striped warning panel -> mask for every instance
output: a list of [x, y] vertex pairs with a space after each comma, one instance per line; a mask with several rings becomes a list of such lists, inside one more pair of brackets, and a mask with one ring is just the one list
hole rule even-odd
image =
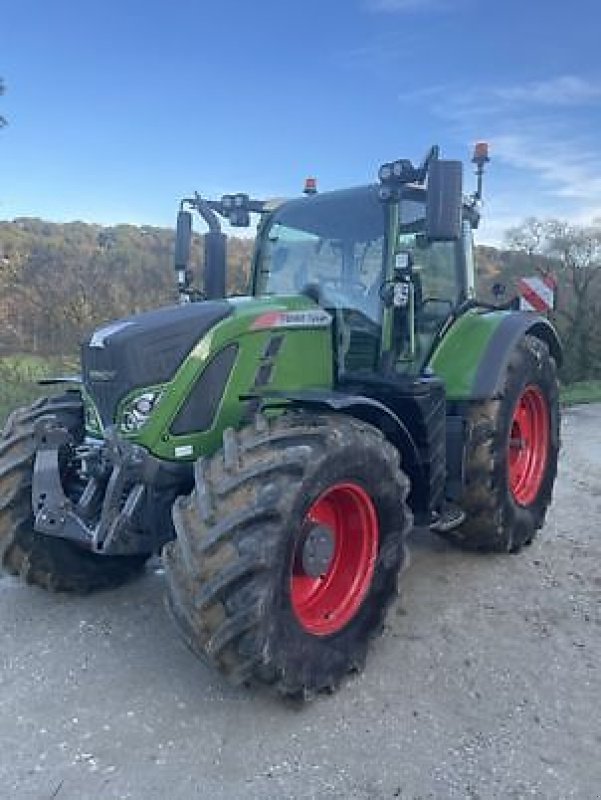
[[556, 280], [552, 275], [522, 277], [518, 283], [518, 291], [520, 295], [520, 306], [521, 310], [543, 313], [553, 309], [555, 300]]

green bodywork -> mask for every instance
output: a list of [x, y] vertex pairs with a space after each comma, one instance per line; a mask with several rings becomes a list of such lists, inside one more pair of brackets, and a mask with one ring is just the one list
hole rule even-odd
[[436, 375], [443, 379], [446, 389], [447, 400], [460, 401], [468, 399], [472, 396], [476, 375], [484, 358], [491, 338], [501, 323], [512, 312], [504, 311], [482, 311], [474, 308], [457, 319], [446, 332], [428, 363]]
[[[221, 445], [223, 429], [239, 426], [247, 409], [243, 397], [253, 394], [257, 371], [262, 365], [273, 361], [269, 390], [290, 390], [306, 388], [330, 388], [333, 381], [331, 335], [330, 326], [300, 328], [284, 326], [253, 330], [253, 324], [268, 312], [315, 311], [315, 304], [305, 297], [232, 298], [233, 314], [217, 324], [198, 341], [167, 384], [157, 387], [140, 387], [122, 399], [116, 414], [117, 427], [129, 400], [147, 388], [162, 391], [160, 400], [144, 426], [134, 434], [118, 430], [122, 437], [143, 446], [159, 459], [188, 461], [216, 451]], [[211, 426], [208, 430], [186, 435], [175, 435], [170, 432], [171, 425], [204, 370], [214, 357], [230, 344], [236, 344], [239, 349]], [[88, 434], [95, 436], [102, 434], [91, 399], [84, 393]], [[283, 340], [276, 358], [265, 357], [267, 343], [275, 334], [282, 335]]]
[[[123, 409], [130, 399], [145, 389], [156, 389], [162, 392], [161, 400], [144, 427], [133, 435], [120, 431], [120, 435], [145, 447], [157, 457], [168, 460], [194, 460], [202, 454], [209, 454], [220, 448], [223, 429], [240, 426], [245, 412], [244, 397], [253, 394], [253, 386], [258, 368], [271, 360], [263, 357], [268, 341], [277, 333], [283, 336], [282, 346], [274, 359], [269, 389], [288, 391], [310, 388], [332, 388], [334, 384], [331, 331], [329, 327], [298, 329], [289, 328], [253, 330], [253, 323], [267, 312], [307, 310], [314, 310], [314, 304], [302, 297], [274, 298], [239, 298], [230, 300], [234, 307], [233, 315], [220, 322], [199, 341], [168, 383], [158, 387], [140, 387], [121, 400], [116, 419], [121, 419]], [[472, 309], [450, 326], [428, 363], [435, 373], [444, 380], [449, 401], [462, 401], [470, 398], [475, 377], [492, 335], [509, 312], [481, 312]], [[205, 368], [216, 354], [234, 342], [239, 349], [212, 425], [207, 431], [178, 436], [171, 433], [170, 428], [180, 409]], [[88, 420], [97, 419], [92, 402], [84, 393]], [[88, 423], [88, 433], [93, 436], [102, 434], [99, 423]]]

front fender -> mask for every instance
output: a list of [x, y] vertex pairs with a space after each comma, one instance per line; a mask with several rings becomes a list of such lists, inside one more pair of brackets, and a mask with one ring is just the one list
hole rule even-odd
[[422, 489], [426, 482], [419, 450], [410, 432], [401, 419], [387, 406], [374, 398], [327, 389], [307, 389], [294, 391], [273, 391], [260, 396], [262, 409], [277, 408], [304, 408], [313, 410], [330, 411], [347, 414], [370, 424], [379, 429], [401, 454], [401, 467], [410, 478], [412, 489], [413, 511], [418, 513], [427, 510], [428, 500]]

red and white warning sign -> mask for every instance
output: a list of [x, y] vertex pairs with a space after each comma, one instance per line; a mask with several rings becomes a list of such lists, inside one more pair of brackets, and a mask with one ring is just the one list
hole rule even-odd
[[525, 311], [546, 312], [554, 308], [557, 283], [553, 275], [548, 274], [521, 278], [518, 283], [518, 290], [520, 297], [520, 309]]

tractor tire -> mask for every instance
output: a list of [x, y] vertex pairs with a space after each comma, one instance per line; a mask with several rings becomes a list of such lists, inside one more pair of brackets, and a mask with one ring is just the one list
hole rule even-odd
[[466, 515], [466, 521], [457, 529], [439, 534], [467, 549], [491, 552], [517, 552], [524, 546], [530, 544], [543, 523], [551, 499], [556, 476], [560, 437], [559, 395], [555, 363], [546, 344], [537, 338], [527, 334], [520, 342], [509, 360], [500, 397], [473, 405], [468, 421], [465, 482], [464, 493], [460, 504]]
[[148, 556], [101, 556], [84, 550], [65, 540], [36, 533], [33, 529], [33, 514], [31, 502], [32, 475], [35, 456], [34, 424], [39, 418], [46, 415], [53, 415], [70, 430], [76, 441], [83, 439], [83, 408], [79, 393], [74, 391], [60, 396], [40, 399], [30, 407], [15, 410], [9, 417], [0, 438], [0, 563], [9, 574], [19, 575], [28, 583], [38, 585], [50, 591], [63, 591], [83, 594], [120, 585], [141, 570]]
[[396, 595], [399, 573], [406, 557], [405, 538], [413, 523], [406, 501], [410, 483], [399, 467], [399, 454], [377, 429], [353, 418], [335, 414], [291, 412], [271, 420], [259, 415], [254, 425], [235, 433], [231, 428], [224, 433], [223, 448], [211, 458], [199, 460], [195, 466], [195, 488], [190, 496], [177, 498], [173, 510], [177, 539], [167, 544], [163, 552], [168, 586], [167, 606], [192, 650], [234, 683], [266, 683], [284, 696], [304, 701], [316, 693], [333, 691], [344, 676], [363, 667], [370, 637], [381, 630], [386, 609]]

